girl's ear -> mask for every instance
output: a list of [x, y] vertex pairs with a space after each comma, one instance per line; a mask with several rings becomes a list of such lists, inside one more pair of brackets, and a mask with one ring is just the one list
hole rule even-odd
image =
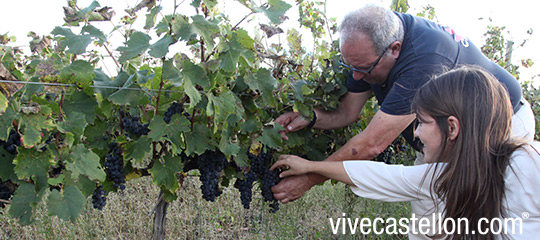
[[452, 116], [448, 117], [449, 136], [449, 140], [453, 141], [454, 140], [456, 139], [459, 134], [460, 130], [460, 123], [458, 119], [454, 116]]

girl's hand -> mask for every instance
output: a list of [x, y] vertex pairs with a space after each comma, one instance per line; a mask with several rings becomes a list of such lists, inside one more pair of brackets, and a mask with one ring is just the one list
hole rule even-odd
[[303, 158], [293, 155], [280, 155], [278, 161], [271, 166], [270, 170], [273, 170], [279, 168], [286, 170], [280, 174], [280, 178], [282, 178], [293, 175], [297, 175], [304, 174], [310, 172], [310, 166], [312, 162]]

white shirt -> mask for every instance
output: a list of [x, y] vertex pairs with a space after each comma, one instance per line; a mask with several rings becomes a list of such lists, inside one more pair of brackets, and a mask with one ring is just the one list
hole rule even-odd
[[[343, 165], [349, 177], [355, 185], [350, 188], [357, 195], [366, 198], [389, 202], [412, 201], [431, 201], [430, 183], [433, 175], [445, 167], [441, 163], [436, 171], [433, 163], [414, 166], [392, 165], [370, 161], [344, 161]], [[540, 234], [540, 155], [532, 148], [527, 146], [523, 149], [516, 150], [512, 155], [510, 162], [513, 171], [508, 168], [505, 178], [505, 199], [503, 203], [507, 213], [506, 219], [515, 218], [520, 218], [523, 224], [521, 225], [517, 222], [515, 234], [511, 232], [511, 224], [506, 235], [512, 239], [536, 239]], [[536, 142], [532, 145], [540, 152], [540, 143]], [[444, 205], [440, 203], [439, 208], [443, 209]]]

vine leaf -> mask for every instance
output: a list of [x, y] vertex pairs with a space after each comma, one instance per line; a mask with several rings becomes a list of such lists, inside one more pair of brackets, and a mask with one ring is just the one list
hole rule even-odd
[[77, 140], [81, 139], [82, 136], [87, 125], [84, 114], [79, 112], [69, 112], [66, 114], [67, 118], [62, 122], [57, 123], [58, 129], [60, 132], [65, 133], [72, 133], [75, 139]]
[[193, 108], [201, 99], [201, 93], [196, 89], [195, 84], [203, 87], [209, 87], [209, 82], [205, 72], [202, 68], [198, 66], [187, 60], [184, 63], [184, 67], [181, 72], [183, 76], [184, 84], [184, 89], [186, 93], [190, 98], [190, 107]]
[[180, 160], [180, 157], [174, 157], [171, 155], [167, 155], [163, 158], [163, 162], [159, 161], [155, 161], [153, 168], [149, 170], [153, 178], [153, 183], [158, 186], [163, 186], [167, 189], [172, 192], [179, 188], [178, 178], [177, 180], [176, 174], [183, 170], [183, 166]]
[[8, 106], [8, 100], [4, 95], [3, 93], [0, 93], [0, 115], [4, 113]]
[[77, 35], [73, 33], [70, 29], [59, 27], [55, 27], [51, 33], [51, 34], [64, 36], [64, 38], [61, 42], [66, 45], [69, 49], [65, 52], [78, 55], [76, 54], [81, 54], [86, 52], [86, 48], [92, 41], [92, 37], [89, 35]]
[[73, 148], [70, 154], [70, 160], [66, 164], [66, 169], [71, 171], [73, 179], [77, 179], [81, 173], [82, 174], [88, 176], [90, 180], [104, 181], [106, 177], [105, 172], [100, 167], [100, 160], [99, 156], [81, 144], [79, 144]]
[[167, 35], [152, 45], [150, 47], [149, 55], [156, 58], [161, 58], [165, 56], [168, 53], [169, 49], [169, 44], [170, 46], [173, 42], [173, 38], [171, 36]]
[[0, 147], [0, 167], [1, 165], [0, 169], [0, 179], [6, 180], [9, 179], [14, 176], [15, 172], [14, 171], [14, 167], [13, 160], [16, 156], [9, 153], [2, 147], [1, 149]]
[[14, 170], [19, 179], [33, 179], [37, 188], [40, 189], [48, 185], [47, 180], [50, 162], [48, 161], [53, 160], [51, 156], [45, 153], [41, 153], [33, 149], [18, 148], [18, 156], [12, 161], [15, 165]]
[[238, 143], [234, 142], [232, 137], [233, 133], [230, 128], [224, 128], [222, 132], [222, 135], [221, 140], [219, 144], [219, 149], [226, 155], [232, 155], [237, 156], [240, 151], [240, 147]]
[[121, 89], [115, 92], [108, 97], [109, 100], [118, 105], [128, 105], [135, 106], [139, 104], [143, 100], [145, 100], [145, 94], [141, 91], [136, 90], [141, 88], [136, 84], [137, 73], [130, 75], [124, 83]]
[[107, 41], [107, 38], [103, 32], [99, 29], [91, 25], [87, 25], [82, 28], [82, 33], [87, 33], [92, 37], [97, 38], [99, 43], [103, 43]]
[[118, 91], [114, 88], [119, 88], [123, 86], [126, 81], [128, 80], [129, 76], [126, 72], [120, 72], [113, 81], [101, 70], [95, 70], [94, 73], [95, 73], [94, 84], [97, 87], [95, 91], [101, 94], [103, 98], [107, 98], [112, 95], [115, 91]]
[[150, 157], [152, 151], [151, 147], [152, 143], [152, 140], [148, 138], [149, 137], [143, 135], [138, 139], [135, 142], [128, 144], [125, 154], [127, 159], [131, 159], [130, 158], [135, 160], [137, 164], [141, 164], [144, 159]]
[[174, 60], [168, 60], [163, 63], [163, 71], [162, 75], [164, 80], [169, 80], [172, 84], [177, 86], [181, 85], [181, 74], [179, 70], [174, 66], [173, 61]]
[[149, 14], [146, 14], [146, 22], [144, 28], [148, 30], [152, 28], [155, 24], [157, 14], [162, 10], [162, 7], [160, 6], [155, 6], [150, 12]]
[[208, 97], [207, 114], [208, 116], [214, 115], [214, 132], [217, 132], [219, 126], [232, 115], [242, 115], [244, 110], [240, 100], [236, 96], [233, 92], [226, 89], [220, 89], [222, 93], [218, 96], [213, 96], [213, 94], [208, 94], [207, 97]]
[[258, 9], [262, 11], [274, 24], [279, 24], [283, 22], [283, 17], [286, 11], [292, 7], [291, 5], [283, 1], [279, 0], [269, 0], [268, 2], [268, 6], [263, 6]]
[[203, 154], [206, 150], [211, 148], [210, 145], [210, 141], [211, 131], [206, 125], [200, 124], [195, 123], [193, 127], [193, 131], [185, 133], [186, 141], [186, 155], [190, 155], [193, 153], [199, 154]]
[[251, 89], [260, 91], [264, 100], [265, 104], [271, 106], [275, 106], [277, 103], [275, 99], [272, 94], [273, 90], [277, 87], [278, 81], [272, 76], [270, 71], [264, 68], [260, 68], [255, 75], [250, 74], [246, 80], [246, 82]]
[[68, 113], [73, 112], [81, 112], [85, 117], [86, 122], [90, 124], [94, 123], [96, 116], [96, 112], [95, 107], [99, 105], [97, 103], [95, 99], [82, 92], [78, 91], [72, 94], [69, 98], [69, 101], [65, 101], [63, 108], [64, 112]]
[[257, 141], [259, 141], [264, 145], [271, 148], [276, 148], [276, 149], [282, 146], [282, 142], [281, 135], [277, 132], [284, 130], [284, 128], [278, 124], [275, 124], [273, 128], [265, 128], [263, 131], [262, 135], [258, 138], [257, 137]]
[[193, 21], [191, 25], [191, 28], [194, 33], [196, 33], [202, 37], [208, 49], [213, 49], [214, 47], [213, 35], [217, 33], [219, 33], [219, 28], [217, 24], [206, 20], [203, 15], [196, 15], [192, 17]]
[[41, 200], [35, 190], [34, 185], [27, 183], [22, 183], [15, 192], [13, 197], [11, 206], [9, 210], [9, 214], [15, 218], [18, 218], [20, 223], [23, 225], [27, 225], [33, 223], [33, 209], [37, 204]]
[[141, 32], [136, 32], [131, 35], [129, 40], [125, 43], [127, 46], [120, 47], [116, 50], [121, 51], [121, 57], [117, 60], [120, 62], [126, 62], [126, 61], [135, 57], [143, 53], [150, 47], [150, 43], [149, 42], [151, 38], [150, 36], [145, 33]]
[[64, 188], [63, 195], [56, 189], [51, 192], [48, 198], [48, 202], [47, 206], [50, 214], [58, 216], [61, 219], [74, 221], [78, 217], [82, 210], [85, 203], [86, 203], [86, 199], [80, 190], [75, 186], [71, 185]]
[[13, 120], [17, 118], [18, 114], [17, 113], [13, 108], [13, 106], [9, 106], [11, 107], [6, 108], [4, 113], [0, 115], [0, 139], [7, 141], [8, 136], [12, 126]]
[[23, 137], [22, 135], [23, 144], [25, 148], [30, 148], [34, 146], [40, 142], [42, 138], [41, 130], [44, 129], [48, 130], [52, 129], [54, 125], [51, 118], [50, 119], [49, 114], [45, 115], [46, 114], [23, 114], [22, 117], [22, 123], [25, 127]]
[[86, 87], [91, 85], [94, 77], [94, 67], [89, 62], [82, 60], [76, 60], [68, 66], [63, 68], [60, 74], [60, 78], [65, 82], [69, 83], [73, 83], [81, 87]]
[[222, 55], [221, 59], [220, 68], [226, 71], [231, 72], [235, 72], [237, 69], [237, 65], [241, 56], [244, 58], [247, 63], [252, 63], [251, 59], [253, 58], [252, 52], [245, 48], [238, 40], [238, 36], [234, 35], [228, 44], [228, 50]]

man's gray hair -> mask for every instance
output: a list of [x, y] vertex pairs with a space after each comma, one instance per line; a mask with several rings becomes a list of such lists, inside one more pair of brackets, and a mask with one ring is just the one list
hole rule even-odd
[[377, 55], [382, 54], [383, 51], [395, 41], [403, 41], [404, 31], [402, 22], [392, 11], [379, 6], [371, 4], [349, 13], [343, 19], [339, 28], [340, 34], [340, 46], [349, 41], [354, 41], [359, 32], [366, 34], [373, 42]]

